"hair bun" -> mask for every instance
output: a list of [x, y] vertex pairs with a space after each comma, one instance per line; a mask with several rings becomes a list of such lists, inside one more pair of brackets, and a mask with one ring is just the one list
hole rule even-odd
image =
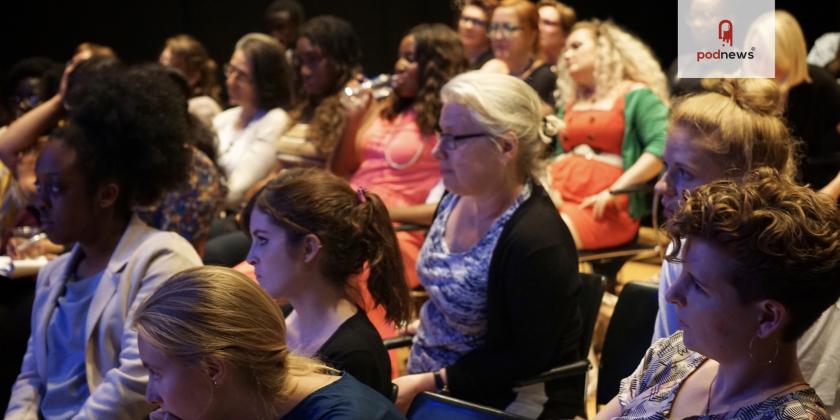
[[773, 80], [769, 79], [754, 78], [750, 79], [724, 79], [716, 78], [714, 79], [704, 79], [702, 83], [703, 87], [707, 90], [718, 93], [731, 98], [740, 108], [757, 113], [761, 114], [777, 116], [783, 114], [781, 93], [777, 84]]

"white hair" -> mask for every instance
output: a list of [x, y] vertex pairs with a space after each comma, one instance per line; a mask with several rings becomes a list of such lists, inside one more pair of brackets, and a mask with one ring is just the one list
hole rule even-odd
[[544, 146], [540, 138], [541, 118], [541, 102], [535, 90], [518, 78], [508, 75], [482, 71], [470, 71], [457, 76], [444, 85], [441, 91], [441, 97], [444, 104], [451, 103], [462, 105], [468, 109], [475, 120], [484, 127], [486, 131], [494, 136], [503, 136], [511, 133], [518, 140], [519, 150], [516, 160], [517, 174], [524, 178], [530, 176], [536, 178], [540, 168]]

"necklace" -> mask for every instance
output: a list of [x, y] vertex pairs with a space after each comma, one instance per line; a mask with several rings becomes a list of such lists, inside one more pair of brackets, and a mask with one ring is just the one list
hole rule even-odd
[[517, 77], [521, 79], [524, 74], [525, 73], [531, 68], [534, 62], [534, 58], [530, 56], [526, 64], [520, 71], [516, 72], [510, 72], [509, 75]]
[[[415, 164], [421, 157], [425, 148], [425, 144], [419, 145], [411, 158], [406, 163], [401, 163], [394, 161], [389, 152], [393, 144], [394, 138], [399, 131], [403, 118], [402, 114], [395, 119], [387, 133], [383, 142], [383, 156], [387, 164], [392, 168], [396, 170], [400, 170], [405, 169]], [[424, 143], [426, 140], [420, 140]]]
[[[798, 382], [794, 384], [786, 387], [781, 390], [774, 393], [764, 399], [764, 401], [769, 400], [777, 396], [783, 395], [792, 390], [796, 388], [807, 384], [803, 382]], [[710, 412], [712, 393], [713, 387], [716, 382], [718, 375], [716, 373], [709, 386], [707, 399], [705, 411], [704, 415], [709, 417]]]

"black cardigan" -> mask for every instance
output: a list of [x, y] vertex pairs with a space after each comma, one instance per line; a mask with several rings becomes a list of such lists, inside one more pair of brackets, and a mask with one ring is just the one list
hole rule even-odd
[[525, 379], [553, 367], [578, 360], [582, 326], [578, 303], [579, 283], [577, 254], [571, 234], [544, 189], [538, 185], [533, 185], [531, 196], [516, 210], [503, 229], [492, 255], [488, 277], [488, 313], [486, 343], [462, 357], [446, 369], [448, 386], [453, 396], [482, 404], [503, 408], [513, 400], [512, 388], [515, 381]]

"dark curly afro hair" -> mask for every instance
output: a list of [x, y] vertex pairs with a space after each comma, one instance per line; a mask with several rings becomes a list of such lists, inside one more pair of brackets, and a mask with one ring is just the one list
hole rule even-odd
[[120, 187], [120, 196], [117, 202], [117, 209], [129, 213], [134, 206], [154, 204], [164, 192], [176, 188], [187, 179], [190, 153], [185, 144], [188, 132], [186, 110], [179, 99], [183, 97], [174, 82], [164, 76], [129, 70], [110, 68], [99, 71], [96, 80], [85, 84], [70, 110], [68, 124], [52, 133], [51, 138], [63, 142], [76, 152], [76, 165], [87, 179], [89, 191], [93, 191], [104, 182], [116, 182]]

